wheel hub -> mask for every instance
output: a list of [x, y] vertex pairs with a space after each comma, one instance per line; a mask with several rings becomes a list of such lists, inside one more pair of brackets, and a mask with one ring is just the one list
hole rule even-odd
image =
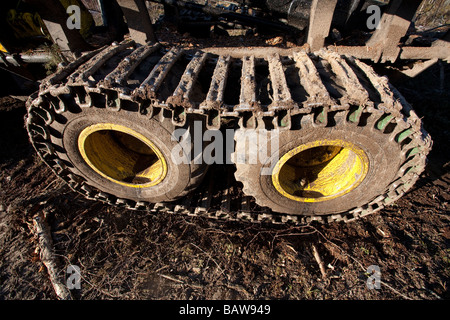
[[350, 143], [339, 140], [327, 141], [329, 140], [323, 140], [309, 143], [296, 147], [285, 154], [278, 162], [273, 170], [272, 179], [274, 185], [277, 191], [287, 198], [297, 201], [304, 202], [319, 202], [334, 199], [344, 195], [355, 189], [364, 179], [367, 174], [369, 166], [369, 162], [367, 156], [363, 150]]
[[160, 152], [151, 141], [141, 134], [127, 127], [115, 124], [103, 123], [99, 123], [85, 128], [81, 133], [78, 140], [78, 147], [82, 157], [87, 164], [96, 172], [105, 178], [117, 184], [134, 188], [145, 188], [157, 185], [164, 179], [167, 173], [167, 165], [166, 161]]

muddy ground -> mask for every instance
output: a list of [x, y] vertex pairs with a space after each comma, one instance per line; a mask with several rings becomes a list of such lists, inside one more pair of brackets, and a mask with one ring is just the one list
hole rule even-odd
[[[41, 212], [47, 215], [58, 260], [59, 274], [63, 279], [68, 265], [78, 265], [81, 271], [81, 289], [71, 291], [74, 299], [330, 299], [450, 299], [450, 293], [450, 172], [450, 103], [450, 66], [440, 63], [413, 80], [391, 79], [414, 107], [435, 141], [426, 170], [411, 191], [393, 205], [376, 214], [355, 222], [300, 227], [218, 222], [207, 219], [129, 211], [84, 199], [56, 177], [40, 160], [29, 143], [23, 121], [25, 110], [23, 102], [9, 98], [5, 92], [0, 102], [0, 299], [57, 299], [48, 276], [36, 250], [37, 242], [32, 232], [32, 218]], [[367, 289], [368, 266], [379, 266], [381, 274], [381, 289]], [[232, 38], [236, 44], [247, 42], [243, 37]], [[287, 41], [274, 39], [281, 45], [292, 45]], [[323, 264], [321, 269], [315, 256], [319, 256]], [[184, 37], [187, 47], [192, 39]]]

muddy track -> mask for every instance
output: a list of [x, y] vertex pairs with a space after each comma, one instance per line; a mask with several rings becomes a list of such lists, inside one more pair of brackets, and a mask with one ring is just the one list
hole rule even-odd
[[[242, 220], [254, 222], [269, 221], [273, 223], [287, 223], [304, 224], [316, 220], [320, 222], [349, 221], [377, 211], [401, 197], [415, 182], [425, 166], [425, 158], [431, 146], [431, 140], [421, 126], [420, 120], [400, 93], [368, 66], [358, 60], [343, 58], [328, 50], [309, 55], [303, 52], [294, 52], [292, 56], [271, 55], [258, 58], [252, 55], [234, 59], [228, 55], [213, 55], [200, 51], [188, 52], [174, 48], [167, 51], [158, 44], [139, 46], [128, 40], [87, 54], [43, 81], [39, 93], [29, 99], [27, 125], [31, 141], [43, 160], [74, 189], [87, 197], [130, 209], [184, 214], [226, 220]], [[64, 147], [60, 138], [68, 115], [80, 112], [80, 108], [105, 108], [111, 112], [132, 111], [143, 117], [169, 121], [178, 126], [183, 126], [192, 117], [202, 117], [208, 129], [220, 129], [224, 122], [236, 124], [240, 129], [291, 130], [308, 123], [313, 126], [324, 127], [332, 126], [338, 116], [345, 118], [348, 123], [357, 126], [371, 125], [401, 146], [402, 164], [396, 177], [384, 192], [364, 205], [345, 212], [329, 215], [303, 216], [273, 212], [268, 208], [257, 205], [252, 197], [244, 195], [241, 184], [234, 179], [232, 166], [225, 167], [228, 171], [222, 174], [222, 180], [231, 183], [223, 185], [212, 180], [205, 182], [195, 193], [177, 202], [152, 203], [121, 198], [98, 190], [87, 183], [65, 160]]]

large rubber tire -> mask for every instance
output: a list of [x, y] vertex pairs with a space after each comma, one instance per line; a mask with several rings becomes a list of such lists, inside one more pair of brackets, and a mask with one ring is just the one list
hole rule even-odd
[[[343, 212], [367, 203], [378, 195], [383, 193], [386, 188], [396, 176], [396, 175], [403, 160], [401, 146], [389, 137], [391, 136], [373, 128], [376, 119], [369, 117], [366, 124], [362, 126], [346, 121], [347, 112], [341, 111], [334, 115], [335, 124], [332, 128], [315, 126], [311, 114], [302, 120], [302, 129], [280, 131], [274, 137], [273, 133], [266, 143], [269, 150], [267, 162], [254, 164], [237, 163], [236, 179], [244, 183], [244, 193], [254, 196], [259, 205], [268, 207], [277, 212], [283, 212], [302, 215], [319, 215]], [[337, 141], [342, 141], [363, 150], [369, 163], [368, 169], [364, 179], [355, 189], [343, 195], [333, 199], [317, 202], [304, 202], [291, 199], [279, 192], [274, 185], [272, 175], [260, 174], [264, 168], [269, 168], [289, 152], [299, 146], [320, 144], [329, 145], [335, 145]], [[237, 140], [236, 145], [236, 151], [246, 153], [240, 148], [245, 148], [243, 141]], [[279, 150], [270, 150], [270, 145], [279, 145]], [[272, 139], [278, 139], [277, 143], [272, 143]]]
[[[269, 138], [261, 140], [252, 148], [248, 148], [245, 131], [250, 129], [241, 128], [245, 134], [236, 135], [235, 147], [236, 180], [242, 182], [244, 194], [254, 197], [257, 204], [277, 212], [307, 216], [351, 216], [351, 212], [369, 214], [396, 200], [413, 185], [425, 167], [425, 159], [431, 147], [431, 138], [421, 126], [420, 120], [401, 95], [381, 77], [377, 76], [368, 66], [359, 63], [364, 72], [355, 67], [355, 72], [358, 77], [358, 86], [367, 91], [367, 96], [373, 97], [372, 106], [342, 105], [326, 112], [324, 118], [320, 118], [324, 113], [311, 112], [292, 116], [289, 128], [276, 128], [263, 133]], [[394, 96], [397, 102], [390, 106], [381, 102], [376, 90], [384, 86], [386, 95]], [[267, 150], [267, 158], [251, 161], [254, 151]], [[307, 159], [317, 162], [308, 173]], [[377, 88], [368, 84], [368, 73], [372, 82], [382, 84]], [[323, 70], [325, 77], [332, 79], [335, 75]], [[343, 154], [348, 154], [339, 161], [334, 159]], [[314, 159], [314, 153], [322, 150], [318, 158]], [[324, 157], [324, 150], [330, 154], [329, 158]], [[326, 149], [337, 150], [337, 155], [330, 151]], [[287, 170], [282, 168], [288, 164]]]
[[[191, 130], [193, 126], [193, 119], [189, 118], [184, 127], [176, 127], [171, 120], [171, 114], [165, 114], [164, 110], [160, 110], [159, 114], [149, 117], [141, 114], [137, 108], [132, 108], [136, 104], [132, 104], [127, 108], [121, 108], [119, 112], [109, 108], [101, 107], [80, 108], [73, 104], [71, 108], [56, 116], [50, 127], [53, 132], [52, 137], [52, 144], [56, 146], [55, 150], [58, 158], [62, 160], [71, 172], [84, 180], [86, 184], [99, 190], [103, 193], [125, 200], [153, 202], [152, 203], [172, 201], [184, 196], [194, 189], [201, 181], [207, 171], [207, 167], [204, 163], [193, 162], [194, 157], [187, 154], [189, 147], [183, 146], [171, 136], [175, 129], [182, 129]], [[80, 135], [91, 127], [123, 128], [151, 142], [165, 162], [165, 172], [160, 182], [153, 185], [140, 184], [118, 181], [102, 174], [86, 161], [86, 153], [80, 151]], [[181, 158], [175, 164], [171, 154], [174, 149], [187, 151], [180, 153]], [[90, 139], [95, 143], [101, 143], [106, 140], [98, 139]], [[95, 153], [97, 148], [105, 148], [101, 146], [95, 146], [91, 153]], [[101, 161], [109, 161], [106, 156]]]

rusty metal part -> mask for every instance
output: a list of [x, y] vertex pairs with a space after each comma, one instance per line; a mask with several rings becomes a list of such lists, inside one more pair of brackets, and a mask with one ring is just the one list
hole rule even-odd
[[314, 64], [306, 52], [296, 52], [294, 55], [294, 59], [299, 70], [301, 84], [305, 89], [308, 95], [308, 104], [320, 104], [335, 105], [336, 101], [331, 97], [327, 89], [326, 89]]
[[148, 56], [155, 52], [161, 47], [159, 43], [151, 43], [141, 46], [136, 49], [122, 61], [119, 64], [104, 80], [104, 87], [111, 87], [116, 85], [122, 87], [126, 85], [126, 81], [133, 72], [138, 65]]
[[119, 52], [124, 50], [131, 45], [131, 41], [125, 41], [119, 44], [115, 44], [103, 50], [87, 62], [79, 67], [76, 71], [69, 76], [69, 83], [76, 83], [86, 85], [88, 85], [89, 77], [96, 72], [106, 61]]
[[242, 59], [242, 66], [241, 87], [239, 101], [239, 110], [250, 110], [258, 108], [256, 97], [256, 91], [255, 68], [255, 58], [252, 56], [247, 56]]
[[373, 34], [369, 41], [365, 44], [369, 47], [376, 48], [377, 53], [373, 59], [376, 63], [378, 61], [385, 62], [394, 62], [398, 57], [400, 52], [400, 48], [399, 46], [401, 38], [405, 36], [407, 32], [415, 13], [423, 0], [412, 0], [408, 1], [398, 0], [393, 0], [389, 3], [387, 11], [383, 15], [378, 29]]
[[181, 106], [185, 108], [195, 108], [196, 106], [192, 101], [191, 96], [194, 86], [194, 85], [197, 80], [200, 71], [204, 65], [206, 61], [208, 55], [207, 53], [197, 52], [189, 63], [183, 75], [182, 76], [178, 85], [171, 97], [168, 98], [167, 103], [173, 106]]
[[[399, 92], [389, 84], [386, 78], [376, 75], [372, 68], [356, 59], [343, 57], [329, 51], [310, 54], [299, 51], [290, 56], [270, 55], [263, 58], [248, 56], [242, 59], [232, 58], [225, 52], [220, 56], [200, 52], [190, 55], [178, 49], [158, 50], [151, 44], [142, 47], [133, 42], [124, 42], [100, 50], [73, 63], [43, 81], [40, 91], [29, 98], [27, 103], [28, 113], [26, 124], [32, 144], [45, 163], [74, 190], [89, 198], [130, 209], [198, 216], [224, 220], [302, 224], [314, 221], [325, 223], [335, 221], [350, 221], [377, 211], [401, 197], [415, 183], [425, 166], [426, 156], [431, 147], [431, 139], [423, 129], [420, 120]], [[53, 144], [52, 137], [64, 135], [64, 113], [75, 107], [76, 113], [85, 108], [106, 108], [112, 112], [116, 112], [126, 105], [128, 109], [137, 110], [142, 117], [167, 117], [177, 124], [181, 113], [204, 117], [209, 127], [220, 128], [223, 119], [235, 121], [243, 129], [249, 128], [290, 130], [290, 124], [305, 121], [314, 121], [314, 125], [329, 127], [328, 120], [337, 112], [344, 113], [346, 121], [357, 123], [369, 115], [374, 118], [375, 130], [389, 130], [389, 136], [401, 146], [403, 162], [396, 177], [385, 191], [367, 204], [338, 214], [315, 216], [305, 216], [281, 213], [257, 205], [252, 197], [243, 194], [241, 185], [234, 180], [231, 168], [225, 167], [228, 171], [226, 185], [218, 183], [213, 168], [209, 181], [205, 181], [195, 192], [180, 200], [169, 203], [152, 203], [119, 198], [90, 186], [85, 179], [75, 173], [62, 156], [61, 146]], [[209, 86], [204, 92], [204, 101], [192, 100], [193, 88], [200, 85], [196, 80], [207, 67], [210, 71]], [[260, 90], [264, 78], [269, 79], [267, 83], [276, 93], [269, 99], [262, 99]], [[177, 81], [166, 101], [159, 100], [161, 92], [173, 80]], [[147, 72], [133, 89], [125, 80], [134, 78], [138, 72]], [[331, 90], [327, 81], [339, 81], [343, 89], [338, 94]], [[289, 72], [297, 73], [300, 83], [294, 81], [288, 76]], [[177, 76], [172, 72], [181, 66], [183, 71]], [[106, 82], [96, 74], [106, 72]], [[361, 74], [366, 80], [364, 86], [360, 80]], [[149, 68], [146, 62], [153, 61], [153, 66]], [[330, 78], [332, 73], [336, 73], [334, 80]], [[236, 97], [227, 96], [231, 91]], [[377, 96], [374, 101], [368, 96]], [[302, 89], [306, 95], [298, 94]], [[261, 68], [267, 71], [261, 75]]]
[[59, 0], [48, 0], [44, 1], [40, 0], [28, 0], [29, 3], [33, 4], [36, 8], [52, 38], [54, 43], [58, 45], [62, 52], [62, 53], [69, 61], [73, 60], [73, 53], [77, 53], [88, 51], [93, 49], [84, 39], [78, 29], [70, 29], [67, 25], [67, 20], [68, 16], [65, 9]]
[[182, 55], [184, 51], [181, 49], [173, 48], [169, 51], [168, 51], [149, 74], [147, 78], [142, 82], [138, 90], [133, 93], [134, 96], [138, 96], [144, 99], [156, 99], [156, 91], [159, 89], [170, 70], [176, 62]]
[[445, 46], [420, 47], [402, 47], [400, 57], [400, 59], [405, 60], [412, 59], [410, 60], [419, 59], [440, 59], [450, 61], [450, 43], [446, 41]]
[[143, 45], [150, 41], [156, 41], [149, 13], [145, 4], [145, 0], [117, 0], [118, 3], [125, 17], [130, 34], [131, 38], [137, 43]]
[[220, 56], [219, 58], [212, 77], [211, 83], [204, 105], [206, 109], [220, 109], [224, 102], [224, 93], [227, 82], [228, 75], [231, 59], [229, 55], [225, 56]]
[[269, 70], [273, 93], [272, 103], [269, 107], [269, 109], [276, 109], [279, 107], [287, 109], [293, 108], [292, 107], [291, 103], [293, 103], [292, 97], [290, 92], [284, 72], [282, 62], [280, 56], [277, 54], [268, 57]]
[[395, 62], [399, 59], [404, 60], [420, 60], [439, 59], [450, 60], [450, 44], [447, 34], [441, 39], [435, 40], [431, 47], [420, 47], [408, 46], [401, 42], [407, 33], [413, 19], [422, 1], [420, 0], [409, 1], [399, 0], [391, 0], [386, 10], [383, 14], [379, 26], [373, 33], [364, 46], [329, 46], [328, 48], [340, 54], [354, 57], [360, 59], [370, 59], [376, 63]]
[[325, 38], [328, 37], [334, 12], [338, 1], [336, 0], [313, 0], [311, 7], [310, 21], [309, 24], [307, 41], [312, 51], [316, 51], [320, 49], [324, 46], [325, 42]]

